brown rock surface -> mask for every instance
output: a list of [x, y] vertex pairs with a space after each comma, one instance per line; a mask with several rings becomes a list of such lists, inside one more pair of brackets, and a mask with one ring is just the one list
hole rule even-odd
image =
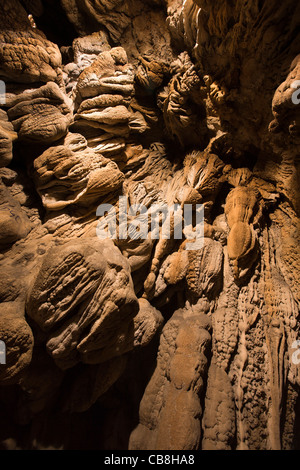
[[[300, 121], [299, 2], [202, 0], [59, 0], [0, 0], [0, 448], [6, 449], [201, 450], [299, 450], [300, 238], [299, 135]], [[202, 246], [196, 244], [199, 205], [203, 209]], [[192, 211], [191, 219], [184, 211], [188, 206]]]
[[12, 123], [8, 121], [7, 113], [1, 109], [0, 112], [0, 142], [1, 146], [0, 155], [0, 166], [5, 167], [9, 165], [13, 157], [13, 141], [17, 139], [17, 134], [14, 130]]
[[181, 310], [174, 313], [172, 319], [163, 327], [157, 361], [157, 365], [153, 375], [145, 391], [140, 407], [140, 425], [132, 432], [129, 448], [136, 450], [146, 449], [151, 450], [193, 450], [198, 448], [201, 437], [201, 420], [202, 412], [200, 400], [204, 385], [203, 378], [206, 374], [207, 362], [207, 354], [211, 340], [209, 332], [209, 321], [206, 315], [199, 308], [194, 307], [195, 313], [193, 309], [185, 311]]
[[47, 40], [44, 34], [33, 27], [24, 8], [18, 0], [10, 0], [9, 2], [1, 0], [0, 6], [1, 10], [1, 45], [0, 54], [1, 60], [0, 73], [3, 78], [8, 81], [26, 83], [55, 81], [59, 80], [61, 61], [61, 55], [58, 46]]
[[49, 210], [59, 210], [64, 208], [71, 204], [77, 204], [88, 206], [107, 194], [117, 191], [121, 186], [124, 179], [124, 175], [120, 171], [117, 164], [90, 149], [87, 145], [86, 139], [79, 134], [73, 134], [69, 133], [59, 145], [49, 148], [35, 160], [33, 165], [34, 169], [33, 173], [37, 191], [41, 196], [44, 207]]
[[32, 357], [33, 346], [34, 340], [32, 332], [24, 317], [25, 316], [24, 305], [20, 302], [17, 301], [13, 302], [2, 302], [0, 308], [0, 318], [1, 338], [4, 342], [6, 346], [6, 364], [2, 364], [0, 375], [0, 383], [3, 385], [17, 383], [31, 361]]
[[66, 134], [72, 119], [72, 113], [70, 107], [70, 102], [55, 82], [48, 82], [47, 84], [35, 90], [17, 94], [17, 96], [7, 99], [6, 104], [9, 108], [7, 112], [8, 116], [14, 127], [14, 129], [18, 134], [18, 138], [23, 141], [32, 142], [45, 143], [49, 144], [57, 140]]

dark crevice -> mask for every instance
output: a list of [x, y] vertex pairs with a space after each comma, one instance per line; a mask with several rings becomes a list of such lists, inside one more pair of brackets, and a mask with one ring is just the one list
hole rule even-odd
[[217, 195], [210, 213], [210, 222], [212, 223], [219, 215], [224, 214], [224, 205], [226, 201], [227, 196], [232, 188], [231, 187], [228, 182], [224, 182], [221, 187]]
[[298, 393], [298, 395], [295, 407], [295, 415], [294, 430], [293, 434], [294, 438], [293, 439], [293, 449], [296, 450], [300, 450], [300, 396]]
[[62, 7], [59, 0], [42, 0], [43, 10], [41, 16], [35, 16], [35, 11], [31, 9], [30, 2], [22, 0], [21, 2], [27, 13], [32, 15], [38, 29], [42, 31], [46, 35], [47, 39], [58, 45], [59, 47], [66, 46], [70, 46], [75, 38], [78, 37], [78, 34], [66, 15], [65, 11]]

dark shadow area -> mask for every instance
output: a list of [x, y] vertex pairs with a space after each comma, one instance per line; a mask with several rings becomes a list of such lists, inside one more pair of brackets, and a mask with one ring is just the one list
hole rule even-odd
[[300, 450], [300, 395], [298, 394], [295, 407], [295, 420], [294, 424], [293, 443], [293, 450]]
[[78, 35], [74, 27], [70, 22], [64, 10], [61, 5], [59, 0], [42, 0], [43, 10], [41, 16], [36, 16], [34, 11], [31, 7], [30, 2], [25, 0], [21, 0], [21, 3], [28, 13], [32, 15], [38, 29], [44, 32], [48, 40], [56, 43], [59, 47], [71, 45], [73, 41]]
[[[156, 367], [156, 358], [159, 342], [159, 332], [149, 345], [137, 352], [127, 353], [127, 365], [122, 375], [108, 391], [98, 399], [96, 403], [85, 412], [69, 412], [63, 411], [62, 404], [68, 400], [68, 388], [76, 378], [76, 373], [86, 366], [80, 364], [67, 372], [59, 388], [53, 395], [52, 403], [40, 412], [30, 407], [30, 396], [17, 385], [9, 386], [0, 388], [0, 419], [2, 424], [0, 428], [0, 450], [127, 450], [131, 433], [139, 423], [139, 407], [146, 387]], [[89, 388], [89, 384], [85, 383], [85, 387]]]

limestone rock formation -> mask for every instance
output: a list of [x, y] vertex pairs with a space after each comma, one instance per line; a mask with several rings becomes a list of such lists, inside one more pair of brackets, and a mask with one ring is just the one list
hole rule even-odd
[[8, 117], [18, 135], [18, 139], [30, 142], [44, 142], [49, 144], [57, 140], [66, 134], [72, 119], [71, 103], [62, 92], [56, 83], [52, 82], [48, 82], [47, 84], [34, 90], [18, 94], [9, 98], [6, 102]]
[[0, 163], [1, 167], [5, 167], [10, 164], [13, 157], [13, 143], [18, 137], [11, 122], [9, 120], [7, 114], [5, 110], [1, 109], [0, 118], [0, 140], [1, 144], [0, 157]]
[[27, 235], [31, 228], [30, 220], [18, 201], [14, 198], [8, 188], [1, 182], [0, 189], [0, 208], [1, 206], [0, 219], [1, 232], [0, 239], [0, 245], [4, 248], [23, 238]]
[[[86, 239], [81, 241], [70, 241], [60, 247], [52, 247], [50, 252], [45, 254], [45, 258], [29, 293], [26, 307], [27, 313], [43, 331], [47, 332], [50, 338], [46, 344], [48, 350], [62, 368], [69, 367], [79, 360], [89, 363], [101, 362], [101, 356], [107, 356], [105, 346], [109, 348], [110, 338], [115, 341], [114, 335], [117, 329], [134, 317], [138, 310], [138, 303], [135, 297], [128, 267], [112, 243], [99, 243], [97, 239], [93, 240]], [[110, 257], [105, 261], [105, 254]], [[64, 294], [70, 292], [69, 297]], [[103, 308], [98, 307], [102, 304]]]
[[33, 333], [25, 319], [24, 305], [20, 302], [16, 301], [14, 302], [5, 302], [1, 303], [0, 319], [1, 331], [1, 337], [6, 347], [6, 367], [1, 367], [1, 372], [0, 379], [2, 384], [11, 384], [16, 383], [19, 381], [23, 371], [27, 368], [31, 361], [32, 357], [34, 339], [33, 338]]
[[296, 0], [279, 1], [135, 0], [0, 0], [0, 449], [191, 450], [299, 450], [300, 334], [300, 189], [299, 185], [300, 67], [299, 35], [300, 5]]
[[254, 213], [255, 209], [258, 204], [255, 192], [249, 188], [238, 186], [231, 191], [227, 197], [226, 201], [225, 212], [230, 230], [227, 241], [228, 254], [234, 265], [234, 275], [237, 279], [240, 274], [240, 265], [244, 263], [249, 268], [255, 260], [256, 235], [250, 223], [254, 218], [255, 214]]
[[44, 207], [48, 210], [60, 210], [71, 204], [77, 204], [87, 206], [107, 194], [112, 193], [120, 188], [124, 179], [124, 175], [120, 171], [117, 164], [90, 149], [87, 145], [86, 139], [82, 135], [69, 133], [63, 140], [60, 145], [54, 147], [50, 147], [34, 161], [33, 168], [33, 176], [37, 190], [41, 196]]
[[26, 11], [18, 0], [13, 0], [9, 2], [1, 0], [1, 47], [0, 51], [1, 63], [1, 76], [7, 81], [22, 83], [27, 83], [55, 81], [59, 81], [61, 73], [61, 55], [58, 46], [47, 40], [44, 34], [33, 27], [28, 16]]
[[193, 450], [198, 448], [201, 437], [201, 420], [202, 412], [200, 400], [204, 385], [203, 379], [206, 374], [207, 364], [207, 354], [210, 344], [211, 338], [208, 331], [210, 327], [208, 317], [201, 311], [201, 307], [196, 306], [188, 310], [180, 310], [174, 313], [171, 320], [163, 327], [157, 361], [157, 365], [153, 375], [145, 391], [140, 407], [140, 424], [132, 433], [129, 448], [137, 450]]

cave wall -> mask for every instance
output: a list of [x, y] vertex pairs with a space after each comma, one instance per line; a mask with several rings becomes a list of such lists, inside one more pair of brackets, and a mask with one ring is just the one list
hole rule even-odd
[[[5, 345], [0, 366], [0, 440], [2, 449], [257, 450], [299, 449], [299, 367], [296, 352], [299, 335], [300, 270], [299, 227], [300, 203], [300, 119], [299, 106], [300, 66], [299, 43], [300, 4], [296, 1], [260, 0], [242, 1], [178, 0], [0, 0], [0, 81], [2, 87], [0, 111], [0, 341]], [[111, 217], [121, 228], [124, 197], [130, 206], [142, 205], [148, 209], [158, 204], [183, 206], [201, 204], [204, 209], [203, 247], [187, 250], [187, 238], [176, 238], [176, 223], [171, 220], [168, 240], [149, 225], [148, 238], [130, 237], [130, 231], [142, 221], [138, 213], [128, 214], [129, 236], [112, 239], [99, 238], [99, 227], [107, 215], [98, 210], [99, 205], [109, 204]]]

